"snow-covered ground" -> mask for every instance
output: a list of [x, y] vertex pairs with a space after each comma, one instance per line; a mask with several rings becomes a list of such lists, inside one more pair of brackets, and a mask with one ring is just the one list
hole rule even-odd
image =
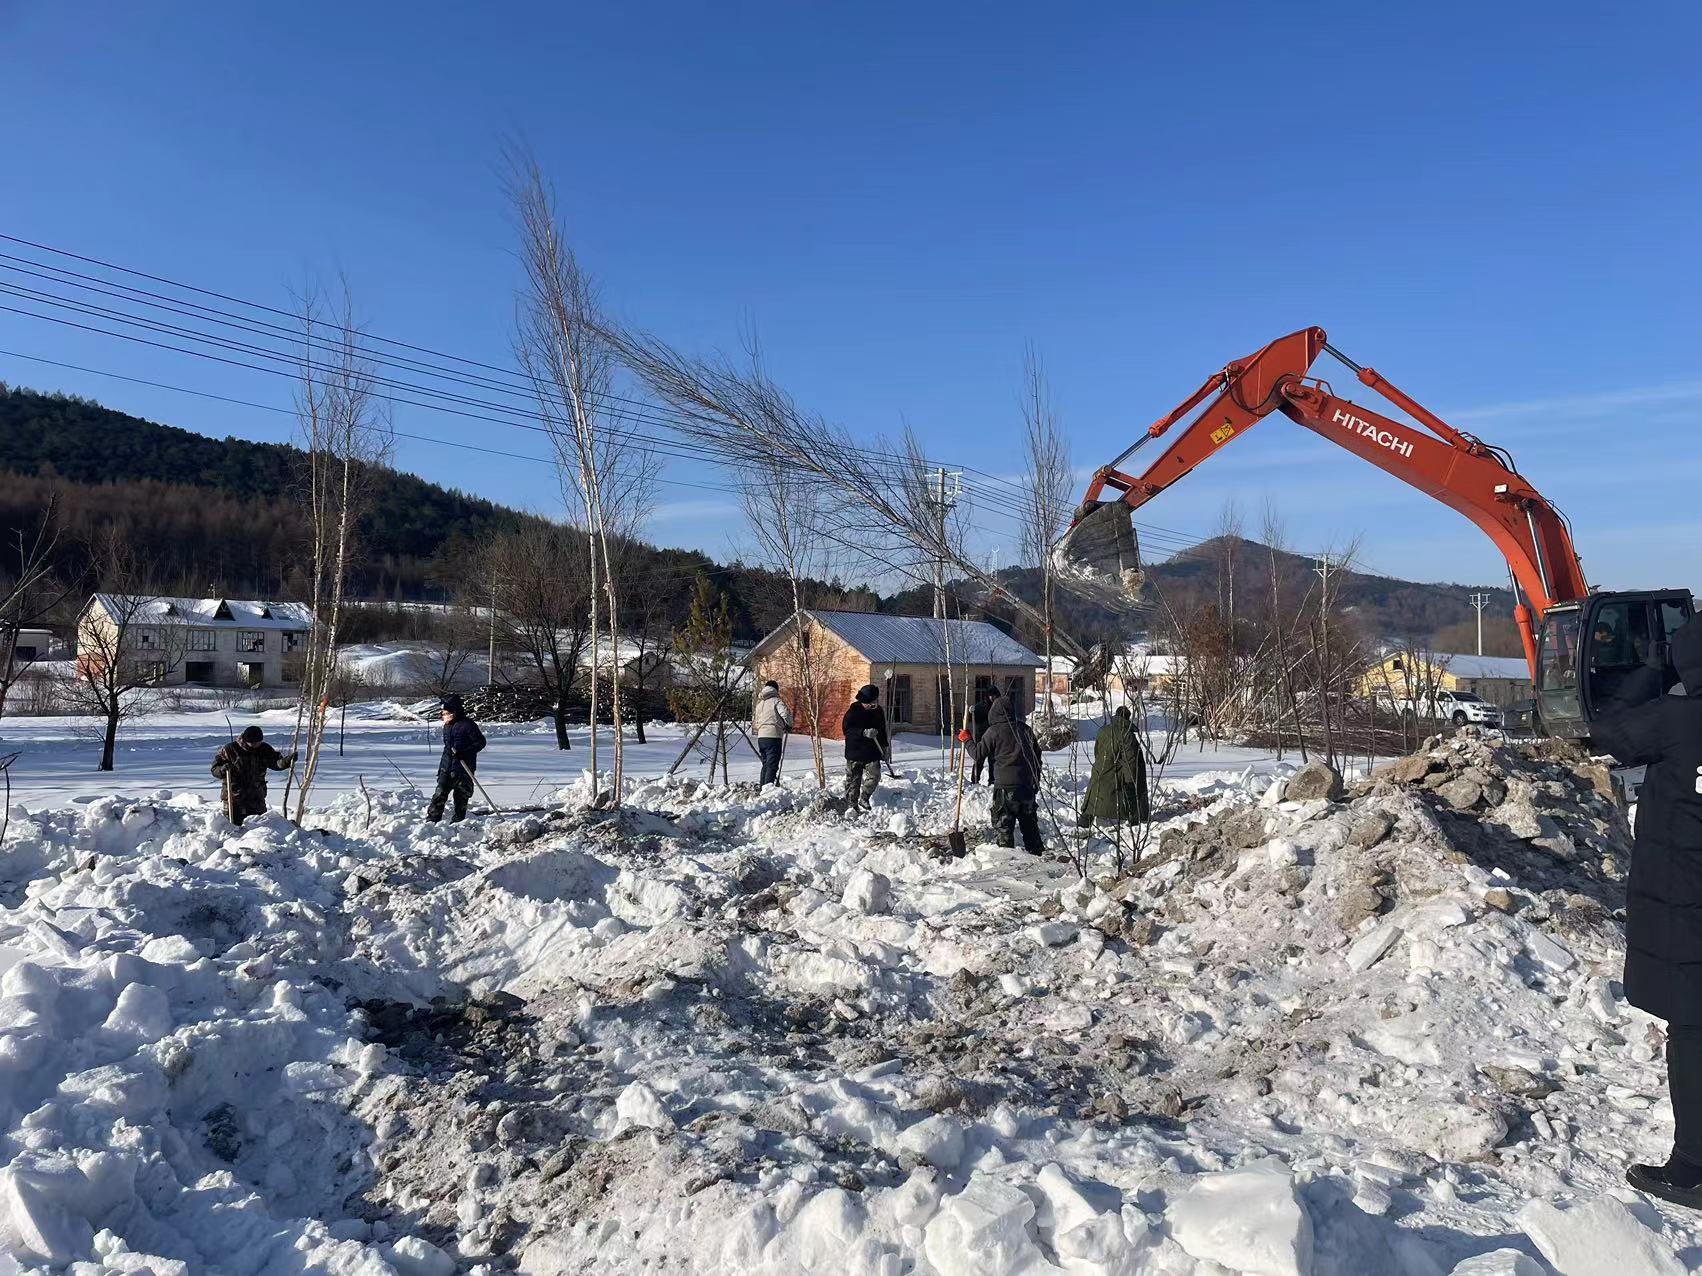
[[[422, 827], [417, 798], [382, 784], [384, 752], [425, 781], [435, 750], [418, 725], [369, 715], [353, 730], [334, 784], [387, 789], [332, 799], [300, 830], [275, 815], [233, 830], [196, 774], [223, 736], [199, 714], [138, 724], [115, 777], [87, 773], [88, 743], [53, 739], [51, 725], [4, 723], [9, 748], [23, 748], [0, 881], [0, 1271], [444, 1275], [451, 1273], [1121, 1273], [1127, 1276], [1577, 1276], [1692, 1271], [1702, 1254], [1693, 1220], [1642, 1202], [1619, 1183], [1626, 1158], [1660, 1158], [1670, 1138], [1655, 1025], [1617, 996], [1624, 828], [1584, 772], [1479, 746], [1342, 802], [1286, 799], [1279, 763], [1245, 754], [1189, 755], [1160, 793], [1162, 830], [1144, 874], [1116, 882], [1099, 847], [1084, 881], [1066, 864], [981, 845], [958, 861], [939, 854], [953, 791], [933, 749], [911, 742], [868, 817], [844, 817], [814, 793], [797, 743], [783, 791], [720, 790], [693, 776], [636, 780], [620, 814], [575, 809]], [[546, 731], [494, 728], [488, 771], [512, 798], [571, 780]], [[1064, 808], [1083, 779], [1057, 770], [1047, 784], [1051, 808]], [[661, 732], [637, 768], [664, 771], [679, 743]], [[987, 793], [968, 797], [967, 825], [985, 834]]]

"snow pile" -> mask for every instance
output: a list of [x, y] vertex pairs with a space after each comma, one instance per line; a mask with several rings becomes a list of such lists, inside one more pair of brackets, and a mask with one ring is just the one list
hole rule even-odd
[[[1139, 872], [1117, 881], [982, 844], [957, 861], [927, 851], [950, 820], [951, 781], [939, 772], [882, 784], [873, 818], [846, 817], [808, 788], [718, 791], [686, 778], [643, 784], [620, 813], [546, 812], [427, 828], [405, 794], [342, 801], [316, 815], [312, 832], [271, 819], [237, 831], [197, 799], [102, 800], [79, 810], [14, 816], [0, 875], [0, 1256], [96, 1272], [524, 1272], [1145, 1273], [1155, 1276], [1556, 1273], [1682, 1270], [1699, 1237], [1618, 1186], [1625, 1159], [1663, 1157], [1668, 1138], [1657, 1027], [1618, 998], [1625, 829], [1587, 764], [1507, 749], [1468, 732], [1341, 791], [1330, 776], [1199, 775], [1159, 796], [1167, 821]], [[966, 803], [972, 839], [988, 818], [982, 790]]]

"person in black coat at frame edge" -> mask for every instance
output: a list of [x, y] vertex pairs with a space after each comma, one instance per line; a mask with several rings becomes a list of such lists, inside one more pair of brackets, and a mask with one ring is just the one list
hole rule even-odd
[[1632, 862], [1628, 881], [1624, 991], [1631, 1004], [1667, 1022], [1667, 1068], [1675, 1128], [1673, 1152], [1664, 1166], [1632, 1164], [1626, 1178], [1633, 1187], [1676, 1204], [1702, 1210], [1702, 619], [1692, 619], [1671, 636], [1670, 653], [1687, 695], [1667, 695], [1595, 722], [1591, 729], [1595, 747], [1628, 766], [1648, 766], [1639, 798]]
[[441, 820], [447, 800], [453, 795], [452, 823], [464, 820], [475, 785], [473, 773], [477, 764], [477, 755], [486, 745], [486, 740], [477, 724], [466, 716], [464, 704], [459, 695], [443, 696], [441, 710], [444, 727], [444, 742], [437, 775], [436, 789], [428, 804], [427, 820], [434, 823]]

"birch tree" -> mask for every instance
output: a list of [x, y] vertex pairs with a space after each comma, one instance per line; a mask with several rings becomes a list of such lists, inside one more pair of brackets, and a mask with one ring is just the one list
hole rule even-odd
[[1051, 681], [1056, 627], [1052, 546], [1065, 529], [1072, 510], [1072, 480], [1067, 443], [1061, 430], [1044, 366], [1038, 351], [1031, 344], [1025, 352], [1020, 406], [1024, 424], [1029, 472], [1024, 482], [1021, 513], [1022, 542], [1025, 559], [1038, 565], [1042, 576], [1041, 610], [1043, 618], [1045, 675], [1044, 721], [1050, 726], [1053, 716]]
[[741, 479], [741, 504], [753, 536], [768, 564], [784, 576], [794, 621], [788, 628], [785, 643], [785, 663], [802, 708], [801, 718], [811, 738], [812, 760], [819, 786], [826, 788], [827, 776], [823, 746], [822, 700], [824, 672], [814, 658], [809, 626], [803, 619], [806, 581], [826, 575], [826, 557], [819, 531], [821, 485], [800, 472], [769, 459], [746, 470]]
[[294, 814], [297, 823], [304, 817], [325, 736], [327, 714], [336, 685], [339, 634], [345, 611], [347, 586], [355, 554], [359, 519], [370, 494], [375, 469], [388, 461], [393, 443], [388, 404], [375, 391], [375, 375], [362, 344], [362, 332], [355, 322], [351, 296], [345, 281], [335, 308], [329, 308], [317, 290], [309, 290], [300, 303], [301, 334], [295, 402], [298, 432], [307, 463], [306, 489], [311, 536], [309, 591], [314, 620], [308, 635], [292, 750], [302, 758]]
[[[622, 541], [637, 528], [653, 474], [651, 456], [634, 446], [629, 433], [606, 420], [615, 362], [606, 338], [596, 286], [570, 246], [558, 215], [554, 194], [534, 161], [524, 156], [510, 157], [509, 196], [517, 224], [524, 281], [517, 308], [516, 354], [532, 386], [540, 421], [553, 443], [565, 502], [571, 516], [586, 532], [590, 579], [591, 723], [589, 758], [594, 803], [601, 795], [597, 733], [602, 665], [607, 662], [612, 726], [612, 800], [620, 802], [624, 771], [619, 639], [621, 578], [615, 568]], [[604, 628], [610, 641], [599, 641]]]

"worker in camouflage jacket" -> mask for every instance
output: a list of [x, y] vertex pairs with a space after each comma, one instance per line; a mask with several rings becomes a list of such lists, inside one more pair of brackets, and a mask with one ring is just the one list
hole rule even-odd
[[264, 738], [263, 731], [257, 726], [250, 726], [243, 731], [238, 739], [222, 747], [215, 755], [211, 768], [212, 774], [223, 782], [223, 796], [227, 815], [233, 824], [239, 824], [249, 815], [264, 815], [268, 809], [268, 771], [288, 771], [295, 761], [296, 754], [280, 755]]
[[486, 745], [486, 740], [477, 724], [468, 717], [461, 696], [449, 695], [442, 698], [443, 748], [438, 769], [436, 789], [428, 804], [427, 819], [432, 822], [441, 821], [447, 801], [453, 796], [452, 823], [464, 820], [475, 785], [477, 755]]
[[1593, 745], [1628, 766], [1647, 766], [1636, 815], [1634, 848], [1627, 890], [1624, 992], [1630, 1004], [1667, 1022], [1666, 1059], [1675, 1130], [1673, 1151], [1665, 1165], [1632, 1164], [1626, 1176], [1633, 1187], [1676, 1204], [1702, 1210], [1702, 619], [1692, 619], [1672, 635], [1669, 654], [1688, 694], [1664, 696], [1592, 724]]

